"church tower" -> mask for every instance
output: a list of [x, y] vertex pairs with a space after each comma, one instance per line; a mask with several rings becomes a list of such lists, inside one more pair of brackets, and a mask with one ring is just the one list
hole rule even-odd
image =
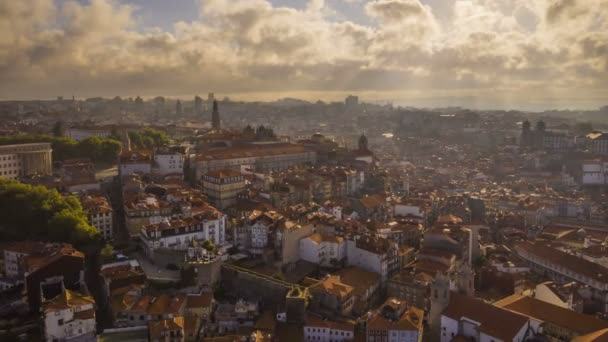
[[541, 120], [537, 122], [535, 130], [535, 144], [536, 144], [538, 148], [542, 148], [544, 143], [544, 139], [546, 130], [546, 125], [544, 121]]
[[521, 145], [524, 146], [528, 146], [530, 145], [531, 135], [531, 126], [530, 121], [526, 120], [525, 120], [522, 125], [521, 140]]
[[363, 134], [362, 134], [359, 139], [358, 144], [359, 150], [363, 151], [367, 151], [368, 149], [368, 141], [367, 137]]
[[472, 297], [475, 295], [475, 291], [474, 282], [475, 274], [471, 266], [467, 264], [463, 264], [460, 268], [459, 272], [457, 274], [457, 279], [456, 281], [458, 289], [458, 292], [467, 296]]
[[218, 104], [217, 100], [215, 100], [213, 101], [212, 120], [212, 129], [214, 130], [218, 130], [221, 128], [220, 125], [220, 117], [218, 108]]
[[431, 296], [430, 300], [431, 304], [428, 319], [429, 324], [433, 332], [439, 332], [441, 325], [441, 314], [447, 307], [450, 301], [450, 281], [448, 277], [442, 273], [438, 273], [435, 278], [431, 283]]

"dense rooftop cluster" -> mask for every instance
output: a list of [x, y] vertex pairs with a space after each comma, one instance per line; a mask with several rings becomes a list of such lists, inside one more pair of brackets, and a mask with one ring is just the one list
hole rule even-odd
[[[19, 324], [5, 323], [7, 333], [20, 332], [26, 340], [124, 341], [601, 341], [608, 335], [608, 149], [606, 135], [559, 113], [474, 112], [456, 108], [425, 110], [360, 103], [350, 96], [346, 104], [248, 104], [199, 98], [192, 109], [186, 100], [168, 114], [164, 100], [58, 101], [54, 108], [62, 108], [74, 117], [61, 116], [61, 123], [50, 125], [44, 102], [36, 109], [24, 105], [25, 113], [2, 123], [5, 133], [31, 134], [18, 145], [14, 137], [0, 150], [0, 202], [4, 203], [1, 230], [3, 267], [0, 288], [9, 305], [0, 307], [0, 316], [35, 317], [41, 329], [20, 329]], [[96, 151], [88, 158], [54, 160], [57, 140], [34, 134], [56, 133], [89, 145], [88, 138], [109, 139], [120, 144], [121, 150], [104, 152], [113, 154], [110, 162]], [[124, 125], [116, 125], [114, 105], [124, 101]], [[84, 114], [95, 114], [96, 122], [82, 122]], [[306, 121], [295, 114], [311, 111]], [[252, 109], [249, 116], [242, 115], [243, 108]]]

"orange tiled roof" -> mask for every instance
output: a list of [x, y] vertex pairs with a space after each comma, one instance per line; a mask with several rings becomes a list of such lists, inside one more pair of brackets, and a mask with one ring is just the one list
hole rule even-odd
[[506, 309], [501, 308], [485, 302], [483, 300], [465, 296], [457, 293], [452, 293], [449, 304], [442, 314], [447, 317], [459, 321], [463, 318], [471, 319], [479, 323], [479, 330], [489, 335], [500, 339], [504, 341], [511, 341], [517, 334], [528, 322], [528, 318], [525, 316]]
[[345, 298], [353, 292], [353, 288], [347, 285], [340, 282], [339, 277], [335, 276], [328, 276], [309, 287], [312, 291], [320, 291], [335, 295], [341, 298]]
[[271, 144], [267, 145], [255, 145], [237, 146], [226, 149], [222, 149], [204, 152], [206, 153], [197, 154], [196, 161], [231, 159], [238, 158], [257, 157], [275, 155], [296, 154], [309, 152], [309, 150], [303, 146], [291, 144]]
[[548, 322], [564, 329], [569, 330], [578, 334], [586, 334], [603, 329], [608, 329], [608, 321], [601, 320], [592, 316], [586, 315], [533, 298], [516, 294], [505, 298], [495, 303], [496, 306], [539, 320], [544, 322]]
[[77, 292], [65, 289], [62, 293], [43, 305], [43, 309], [45, 313], [68, 309], [70, 308], [83, 306], [84, 305], [95, 304], [95, 301], [92, 297], [81, 294]]

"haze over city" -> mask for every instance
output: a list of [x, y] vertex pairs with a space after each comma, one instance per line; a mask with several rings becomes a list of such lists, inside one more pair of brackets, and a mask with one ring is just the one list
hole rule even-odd
[[201, 92], [216, 91], [241, 100], [272, 100], [288, 96], [310, 100], [335, 100], [354, 92], [366, 97], [403, 105], [427, 107], [459, 106], [487, 109], [593, 109], [603, 105], [608, 91], [608, 0], [386, 0], [374, 1], [352, 0], [200, 0], [161, 1], [120, 0], [66, 1], [62, 0], [4, 1], [0, 13], [0, 100], [47, 99], [60, 95], [80, 98], [96, 96], [190, 97]]

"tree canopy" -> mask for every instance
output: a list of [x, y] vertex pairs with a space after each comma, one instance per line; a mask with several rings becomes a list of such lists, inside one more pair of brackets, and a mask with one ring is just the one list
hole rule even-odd
[[100, 253], [101, 257], [105, 259], [106, 260], [111, 260], [114, 254], [114, 249], [112, 245], [108, 244], [107, 244], [101, 249]]
[[12, 136], [0, 137], [0, 145], [28, 143], [43, 142], [50, 142], [53, 150], [53, 160], [58, 161], [62, 161], [67, 159], [80, 158], [89, 158], [96, 162], [112, 163], [116, 161], [117, 156], [121, 148], [121, 143], [115, 139], [109, 138], [90, 137], [81, 141], [77, 141], [69, 138], [46, 135], [37, 135], [23, 134]]
[[202, 247], [208, 251], [211, 252], [215, 252], [217, 248], [215, 244], [212, 241], [208, 240], [204, 240], [202, 244]]
[[14, 180], [0, 179], [0, 240], [6, 241], [28, 239], [46, 241], [68, 242], [78, 246], [85, 245], [95, 241], [99, 236], [97, 230], [88, 223], [87, 214], [83, 209], [79, 200], [73, 196], [63, 196], [55, 190], [49, 190], [42, 186], [35, 186], [24, 184]]
[[168, 136], [165, 132], [158, 130], [150, 128], [145, 129], [140, 131], [129, 131], [128, 135], [131, 142], [132, 147], [137, 148], [149, 148], [161, 146], [168, 144], [169, 140]]

